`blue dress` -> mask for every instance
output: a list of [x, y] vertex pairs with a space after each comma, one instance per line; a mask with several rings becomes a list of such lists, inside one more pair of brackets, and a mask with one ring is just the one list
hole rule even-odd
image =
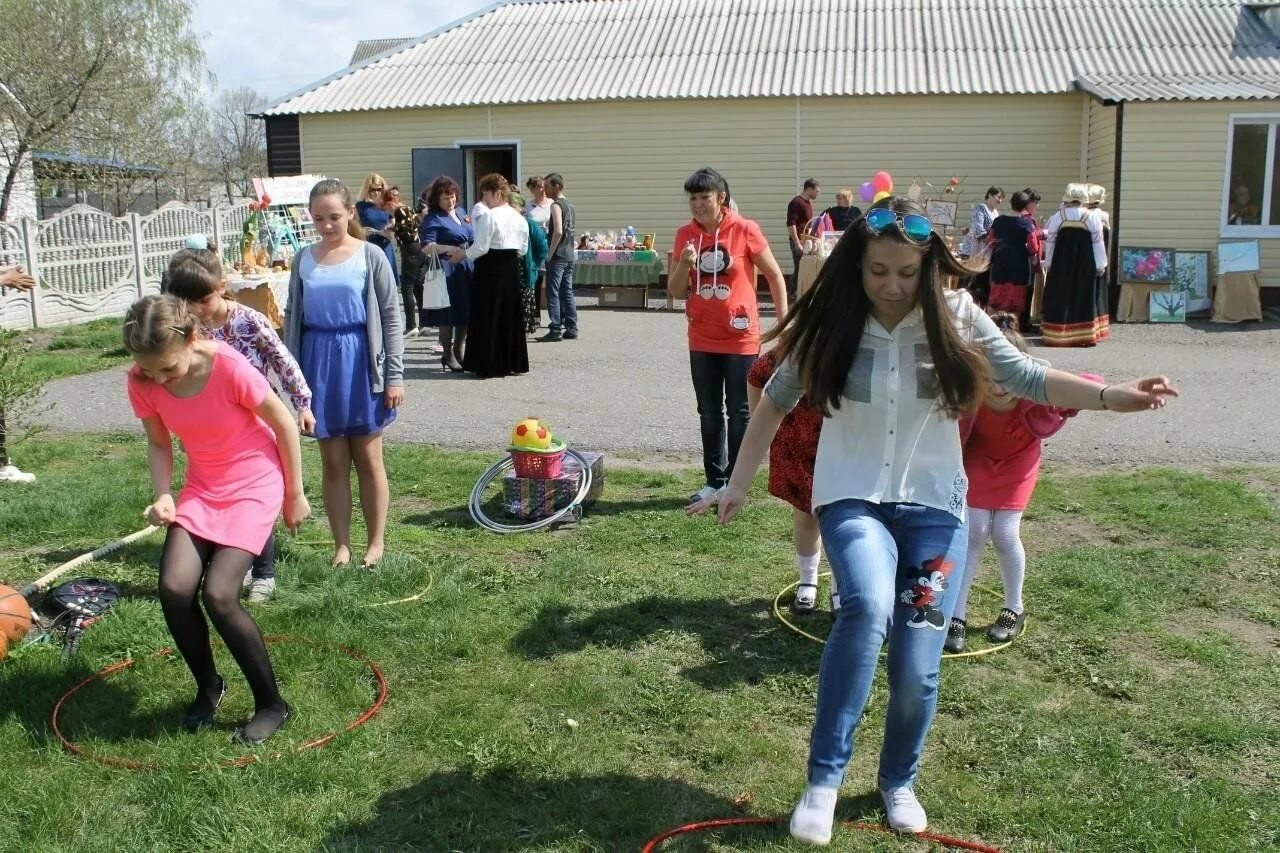
[[302, 371], [313, 392], [312, 408], [316, 421], [315, 436], [319, 438], [376, 435], [395, 420], [395, 410], [386, 409], [384, 394], [372, 392], [365, 292], [367, 265], [363, 249], [341, 263], [330, 265], [317, 264], [309, 250], [301, 253], [299, 270], [303, 289]]
[[[469, 326], [471, 311], [471, 296], [473, 265], [470, 259], [457, 264], [440, 257], [440, 262], [445, 272], [450, 302], [450, 308], [424, 311], [423, 325], [434, 326]], [[431, 210], [424, 216], [420, 229], [423, 246], [429, 243], [467, 248], [474, 242], [474, 233], [471, 224], [455, 220], [453, 216], [440, 210]]]
[[355, 204], [360, 225], [376, 232], [367, 236], [368, 241], [380, 247], [386, 255], [391, 267], [397, 286], [400, 282], [400, 273], [394, 247], [390, 238], [383, 232], [391, 222], [391, 214], [369, 201], [360, 201]]

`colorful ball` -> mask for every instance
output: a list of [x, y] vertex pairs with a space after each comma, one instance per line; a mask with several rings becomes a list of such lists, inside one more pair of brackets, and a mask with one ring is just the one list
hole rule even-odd
[[545, 450], [550, 448], [552, 444], [552, 435], [550, 427], [542, 423], [537, 418], [529, 418], [519, 422], [513, 430], [511, 443], [514, 447], [531, 450]]
[[16, 590], [8, 586], [0, 585], [0, 634], [4, 635], [10, 643], [16, 643], [25, 638], [32, 628], [32, 612], [25, 598]]
[[0, 662], [4, 661], [7, 657], [8, 651], [8, 641], [6, 636], [2, 633], [0, 633]]

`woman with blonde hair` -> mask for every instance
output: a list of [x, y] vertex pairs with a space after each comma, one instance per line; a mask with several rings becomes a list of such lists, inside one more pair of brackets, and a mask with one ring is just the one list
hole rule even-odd
[[356, 206], [359, 225], [364, 228], [365, 239], [382, 249], [390, 264], [397, 288], [401, 279], [391, 232], [392, 224], [392, 213], [385, 208], [384, 204], [388, 190], [388, 183], [385, 178], [376, 173], [371, 173], [364, 179]]
[[1042, 324], [1042, 340], [1046, 346], [1093, 346], [1109, 334], [1109, 320], [1105, 307], [1105, 295], [1100, 290], [1108, 264], [1101, 218], [1084, 206], [1091, 200], [1087, 184], [1073, 183], [1067, 186], [1063, 196], [1063, 207], [1051, 217], [1046, 226], [1045, 255], [1044, 264], [1046, 272]]

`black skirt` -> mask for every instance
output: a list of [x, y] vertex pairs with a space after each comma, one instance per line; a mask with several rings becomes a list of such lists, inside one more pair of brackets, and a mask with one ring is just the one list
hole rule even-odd
[[1096, 272], [1091, 234], [1085, 227], [1064, 225], [1059, 232], [1044, 290], [1041, 328], [1043, 344], [1047, 346], [1092, 346], [1110, 334], [1102, 280]]
[[475, 261], [470, 323], [463, 364], [465, 370], [484, 378], [526, 373], [529, 368], [527, 344], [524, 326], [523, 289], [523, 260], [514, 249], [489, 250]]

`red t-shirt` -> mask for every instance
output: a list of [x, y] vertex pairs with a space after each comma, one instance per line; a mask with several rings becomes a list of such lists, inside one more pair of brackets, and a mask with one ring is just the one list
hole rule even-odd
[[756, 223], [727, 210], [715, 232], [708, 232], [694, 221], [684, 225], [675, 233], [674, 250], [677, 256], [691, 243], [699, 253], [696, 267], [691, 272], [691, 283], [686, 305], [690, 350], [723, 354], [754, 355], [759, 352], [760, 336], [755, 259], [768, 248], [767, 240]]
[[795, 226], [799, 235], [803, 236], [808, 223], [813, 219], [814, 215], [811, 201], [802, 194], [796, 196], [789, 202], [787, 212], [787, 227]]

